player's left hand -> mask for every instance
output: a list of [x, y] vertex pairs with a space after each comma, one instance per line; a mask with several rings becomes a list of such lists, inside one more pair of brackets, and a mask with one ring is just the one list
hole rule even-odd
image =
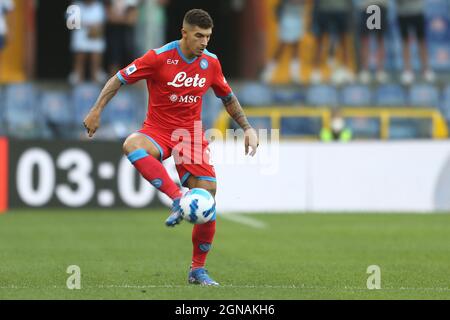
[[93, 137], [93, 136], [100, 125], [100, 113], [94, 109], [91, 109], [87, 116], [85, 118], [83, 122], [83, 124], [87, 131], [87, 133], [90, 138]]
[[256, 131], [252, 128], [248, 128], [250, 129], [245, 130], [244, 134], [245, 142], [245, 154], [248, 155], [249, 153], [249, 149], [251, 148], [250, 156], [254, 156], [256, 154], [257, 148], [259, 145], [259, 140]]

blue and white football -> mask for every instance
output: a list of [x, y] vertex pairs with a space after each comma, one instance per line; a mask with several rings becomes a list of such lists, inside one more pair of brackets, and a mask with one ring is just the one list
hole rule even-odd
[[215, 200], [211, 193], [205, 189], [199, 188], [193, 188], [186, 192], [182, 197], [180, 201], [180, 205], [182, 214], [184, 219], [189, 222], [195, 224], [203, 224], [211, 220], [215, 213]]

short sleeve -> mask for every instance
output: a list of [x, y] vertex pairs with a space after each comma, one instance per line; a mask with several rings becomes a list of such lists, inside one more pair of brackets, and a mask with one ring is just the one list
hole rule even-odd
[[221, 65], [219, 61], [217, 59], [217, 66], [213, 79], [211, 86], [216, 96], [221, 99], [226, 99], [232, 96], [233, 94], [232, 90], [228, 84], [226, 79], [224, 75], [223, 74]]
[[145, 79], [151, 78], [155, 72], [157, 65], [157, 56], [154, 50], [150, 50], [143, 56], [135, 60], [130, 64], [118, 72], [117, 76], [122, 83], [123, 84], [132, 84], [140, 80]]

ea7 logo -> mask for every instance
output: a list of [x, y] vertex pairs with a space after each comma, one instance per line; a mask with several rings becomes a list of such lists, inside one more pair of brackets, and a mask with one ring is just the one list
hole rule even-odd
[[167, 59], [167, 64], [172, 65], [170, 64], [177, 65], [178, 65], [179, 60], [177, 60]]

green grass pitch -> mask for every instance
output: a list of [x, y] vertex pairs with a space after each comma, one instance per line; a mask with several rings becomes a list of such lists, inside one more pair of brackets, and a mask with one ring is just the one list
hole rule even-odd
[[[219, 216], [215, 241], [206, 266], [214, 279], [223, 285], [216, 288], [187, 285], [187, 272], [191, 257], [191, 225], [185, 222], [172, 230], [163, 225], [168, 211], [144, 210], [99, 210], [95, 211], [67, 210], [39, 210], [35, 211], [17, 210], [0, 216], [0, 299], [267, 299], [450, 299], [450, 215], [374, 214], [259, 214], [243, 216], [259, 223], [258, 228]], [[78, 265], [81, 269], [81, 290], [68, 290], [65, 284], [69, 274], [65, 272], [69, 265]], [[366, 272], [369, 265], [378, 265], [381, 269], [381, 290], [368, 290], [366, 284], [368, 276]]]

